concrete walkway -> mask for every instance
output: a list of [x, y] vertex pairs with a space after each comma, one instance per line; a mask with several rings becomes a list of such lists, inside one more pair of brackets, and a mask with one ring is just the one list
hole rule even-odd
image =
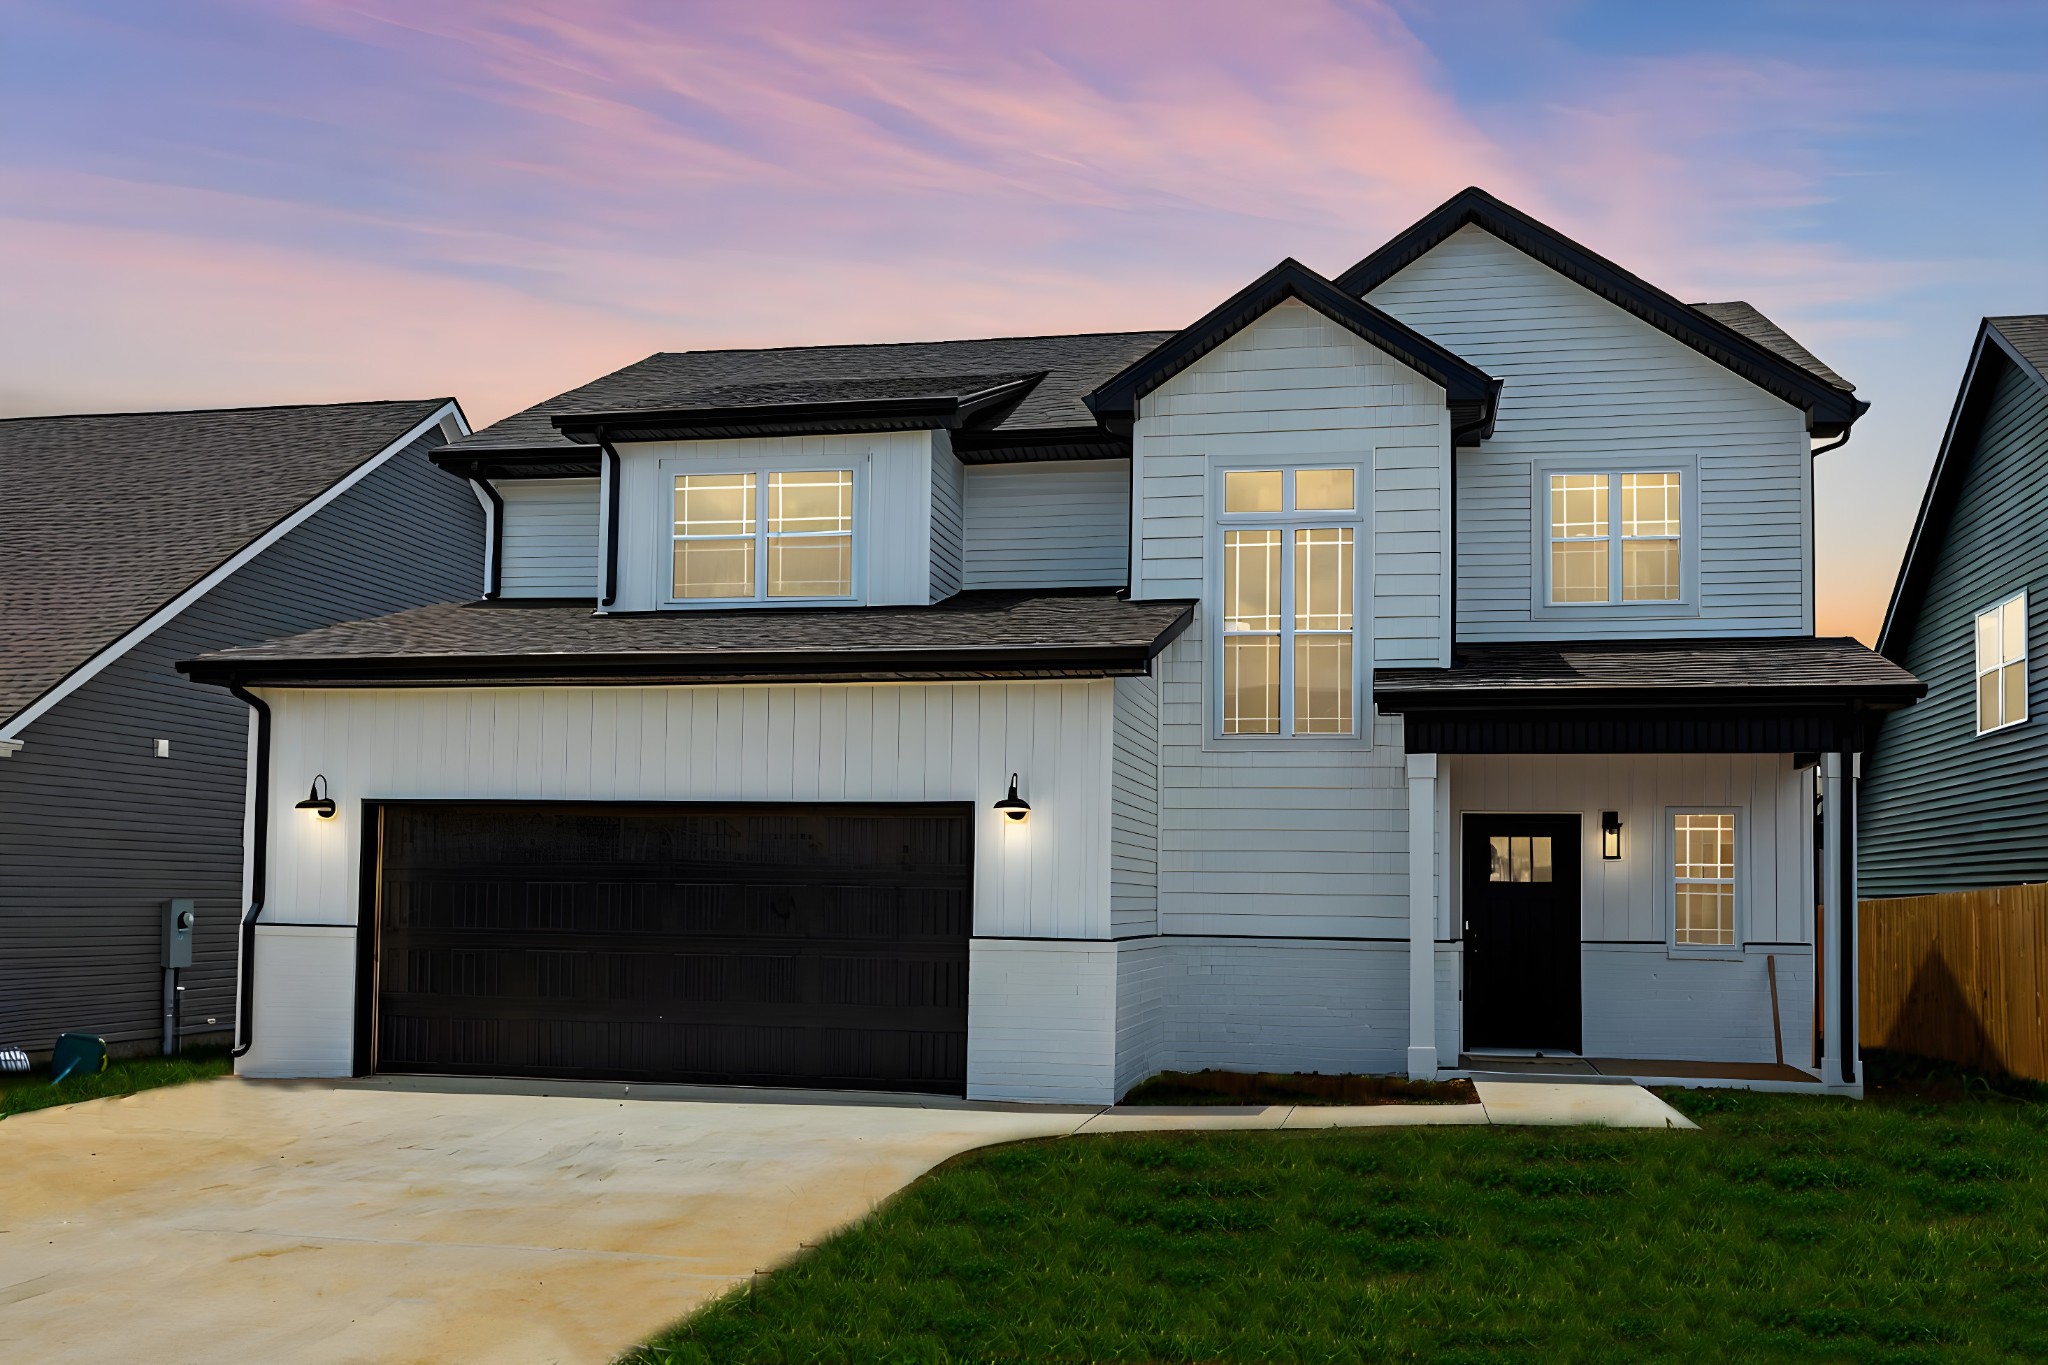
[[26, 1114], [0, 1122], [0, 1359], [75, 1363], [137, 1358], [160, 1362], [603, 1362], [719, 1292], [850, 1222], [942, 1160], [971, 1148], [1021, 1139], [1119, 1131], [1257, 1129], [1536, 1122], [1692, 1127], [1638, 1086], [1479, 1081], [1480, 1105], [1167, 1111], [1033, 1108], [885, 1097], [747, 1094], [592, 1086], [254, 1083], [228, 1079]]

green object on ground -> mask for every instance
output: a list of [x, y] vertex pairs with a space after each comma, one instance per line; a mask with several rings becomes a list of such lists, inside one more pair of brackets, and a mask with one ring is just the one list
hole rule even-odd
[[129, 1094], [164, 1086], [227, 1075], [233, 1064], [225, 1047], [191, 1048], [176, 1057], [150, 1056], [109, 1061], [104, 1070], [75, 1075], [58, 1084], [50, 1083], [51, 1070], [41, 1067], [26, 1073], [0, 1073], [0, 1117], [79, 1101]]
[[712, 1305], [627, 1359], [641, 1365], [902, 1361], [1358, 1362], [1373, 1361], [1952, 1361], [2048, 1359], [2048, 1298], [2041, 1292], [2048, 1231], [2048, 1102], [1976, 1089], [1955, 1100], [1910, 1079], [1876, 1101], [1711, 1090], [1664, 1092], [1703, 1132], [1468, 1128], [1149, 1134], [1031, 1142], [964, 1155], [918, 1182], [868, 1220]]
[[64, 1033], [59, 1036], [53, 1049], [51, 1061], [51, 1085], [59, 1084], [76, 1075], [97, 1073], [105, 1070], [108, 1063], [107, 1049], [103, 1040], [95, 1036], [75, 1033]]

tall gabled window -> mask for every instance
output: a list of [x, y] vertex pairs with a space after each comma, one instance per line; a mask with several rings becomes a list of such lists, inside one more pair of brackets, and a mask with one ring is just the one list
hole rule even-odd
[[1221, 567], [1221, 732], [1226, 735], [1350, 736], [1357, 731], [1356, 551], [1360, 519], [1358, 472], [1354, 467], [1230, 470], [1223, 475]]
[[852, 470], [750, 471], [681, 474], [674, 477], [673, 600], [681, 601], [842, 598], [853, 595], [854, 479]]
[[2027, 596], [2023, 591], [1975, 617], [1975, 665], [1977, 708], [1977, 730], [1980, 734], [2017, 724], [2027, 719]]
[[1559, 473], [1549, 477], [1549, 603], [1555, 606], [1681, 601], [1682, 474], [1672, 471], [1625, 473]]

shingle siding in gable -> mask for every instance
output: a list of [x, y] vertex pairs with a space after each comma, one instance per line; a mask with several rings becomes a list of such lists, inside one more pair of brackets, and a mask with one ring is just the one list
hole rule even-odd
[[[1886, 720], [1862, 790], [1860, 888], [1864, 896], [1887, 897], [2048, 880], [2048, 576], [2048, 392], [2008, 363], [1997, 380], [1953, 508], [1934, 548], [1936, 562], [1899, 662], [1929, 685], [1925, 701]], [[1974, 614], [2024, 589], [2029, 595], [2029, 721], [1989, 735], [1976, 735]]]
[[[1490, 235], [1468, 225], [1372, 292], [1369, 301], [1505, 381], [1495, 435], [1457, 456], [1457, 627], [1461, 639], [1582, 638], [1597, 636], [1804, 634], [1812, 631], [1810, 560], [1811, 497], [1809, 444], [1800, 412]], [[1698, 464], [1698, 611], [1658, 618], [1588, 612], [1557, 620], [1541, 610], [1542, 575], [1537, 557], [1537, 461], [1563, 459], [1600, 469], [1602, 460], [1664, 455]]]
[[[241, 900], [244, 787], [248, 737], [248, 708], [221, 689], [191, 683], [174, 671], [175, 662], [209, 650], [426, 602], [475, 596], [481, 559], [482, 514], [467, 486], [427, 462], [438, 433], [405, 450], [110, 666], [24, 731], [25, 748], [0, 763], [0, 1042], [45, 1052], [62, 1029], [96, 1032], [117, 1045], [150, 1046], [160, 1037], [159, 905], [165, 898], [193, 896], [199, 917], [193, 968], [183, 974], [187, 1035], [223, 1032], [232, 1027], [237, 922]], [[171, 758], [153, 757], [153, 740], [170, 739]], [[311, 774], [277, 772], [279, 783], [309, 782]], [[112, 546], [106, 571], [119, 571]]]

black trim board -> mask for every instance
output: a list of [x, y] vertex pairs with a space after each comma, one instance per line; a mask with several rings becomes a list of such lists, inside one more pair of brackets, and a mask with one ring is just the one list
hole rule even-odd
[[499, 480], [595, 477], [600, 473], [597, 452], [584, 447], [559, 445], [546, 447], [491, 448], [485, 447], [438, 447], [429, 456], [437, 467], [464, 478], [474, 480]]
[[1402, 713], [1405, 751], [1466, 754], [1709, 753], [1792, 753], [1815, 750], [1854, 751], [1868, 747], [1889, 710], [1852, 704], [1829, 707], [1720, 707], [1696, 705], [1625, 709], [1608, 706], [1432, 709], [1415, 708]]
[[928, 429], [958, 429], [986, 421], [998, 421], [1046, 375], [1041, 372], [966, 394], [939, 394], [902, 397], [556, 414], [549, 422], [569, 440], [585, 444]]
[[2003, 366], [2009, 364], [2048, 390], [2048, 379], [1997, 328], [1993, 318], [1982, 319], [1922, 500], [1879, 635], [1877, 652], [1903, 665], [1911, 633], [1938, 556], [1939, 542], [1967, 478], [1969, 452], [1975, 445]]
[[1126, 432], [1135, 420], [1139, 401], [1283, 301], [1297, 300], [1444, 388], [1453, 416], [1453, 444], [1470, 443], [1491, 434], [1502, 384], [1449, 350], [1289, 257], [1085, 397], [1089, 409], [1112, 431]]
[[1811, 434], [1824, 438], [1842, 435], [1870, 406], [1848, 391], [1838, 388], [1477, 187], [1467, 187], [1333, 280], [1336, 287], [1348, 294], [1363, 297], [1467, 224], [1477, 226], [1558, 273], [1604, 298], [1808, 414]]

